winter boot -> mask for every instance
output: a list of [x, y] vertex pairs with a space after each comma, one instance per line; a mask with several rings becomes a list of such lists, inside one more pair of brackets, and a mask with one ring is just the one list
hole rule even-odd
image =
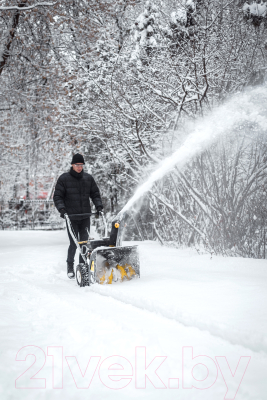
[[70, 279], [74, 279], [75, 278], [74, 267], [74, 263], [67, 262], [67, 274]]

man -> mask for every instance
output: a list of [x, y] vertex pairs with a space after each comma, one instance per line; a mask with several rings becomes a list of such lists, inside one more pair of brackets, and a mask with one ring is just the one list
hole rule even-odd
[[[70, 216], [73, 214], [83, 214], [91, 212], [89, 197], [91, 198], [96, 208], [98, 216], [103, 209], [100, 193], [93, 177], [83, 171], [84, 159], [81, 154], [75, 154], [72, 159], [71, 164], [72, 166], [69, 172], [62, 174], [57, 181], [53, 198], [56, 207], [60, 213], [60, 217], [64, 218], [64, 214], [68, 214], [75, 234], [79, 241], [83, 241], [88, 240], [88, 232], [90, 228], [90, 217], [85, 215], [75, 216]], [[76, 246], [68, 229], [68, 234], [70, 242], [67, 258], [67, 274], [70, 279], [75, 278], [74, 267], [74, 258], [76, 251]], [[84, 262], [80, 254], [79, 259], [80, 264]]]

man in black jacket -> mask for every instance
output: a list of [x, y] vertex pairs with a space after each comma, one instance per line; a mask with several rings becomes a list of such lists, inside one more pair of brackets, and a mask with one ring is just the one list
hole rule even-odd
[[[83, 155], [75, 154], [72, 159], [72, 166], [69, 172], [62, 174], [58, 179], [55, 189], [53, 199], [56, 207], [60, 213], [60, 215], [63, 219], [66, 212], [70, 217], [71, 223], [76, 236], [81, 241], [88, 240], [88, 232], [90, 228], [90, 216], [75, 216], [71, 217], [72, 214], [83, 214], [91, 212], [89, 197], [91, 198], [96, 208], [98, 215], [103, 209], [103, 207], [99, 190], [92, 176], [83, 171], [84, 161]], [[76, 246], [68, 229], [68, 234], [70, 242], [67, 259], [67, 273], [69, 278], [74, 278], [74, 258], [76, 251]], [[79, 260], [80, 264], [84, 262], [80, 255]]]

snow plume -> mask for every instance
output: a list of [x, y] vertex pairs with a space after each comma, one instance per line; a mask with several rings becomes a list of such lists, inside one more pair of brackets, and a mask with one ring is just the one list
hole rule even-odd
[[195, 156], [200, 153], [223, 134], [229, 133], [237, 126], [242, 126], [244, 122], [256, 123], [262, 129], [267, 131], [267, 91], [266, 85], [234, 96], [227, 102], [223, 105], [217, 108], [208, 116], [196, 122], [196, 127], [187, 138], [182, 146], [170, 156], [163, 160], [145, 182], [139, 187], [134, 195], [128, 202], [122, 210], [121, 215], [132, 207], [144, 194], [150, 190], [155, 182], [162, 178], [176, 166], [181, 168]]

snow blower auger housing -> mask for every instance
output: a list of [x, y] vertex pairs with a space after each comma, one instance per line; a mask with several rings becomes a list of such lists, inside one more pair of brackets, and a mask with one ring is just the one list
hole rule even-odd
[[[84, 242], [78, 242], [72, 227], [69, 216], [65, 214], [66, 219], [69, 231], [84, 261], [84, 264], [79, 264], [76, 268], [76, 279], [77, 283], [80, 287], [89, 286], [94, 283], [103, 284], [111, 284], [114, 282], [122, 282], [140, 277], [140, 269], [138, 251], [137, 246], [122, 246], [122, 242], [123, 230], [126, 226], [127, 214], [117, 216], [113, 219], [110, 236], [107, 238], [107, 224], [103, 213], [101, 213], [105, 227], [105, 237], [98, 240], [90, 239]], [[83, 214], [85, 216], [92, 214]]]

